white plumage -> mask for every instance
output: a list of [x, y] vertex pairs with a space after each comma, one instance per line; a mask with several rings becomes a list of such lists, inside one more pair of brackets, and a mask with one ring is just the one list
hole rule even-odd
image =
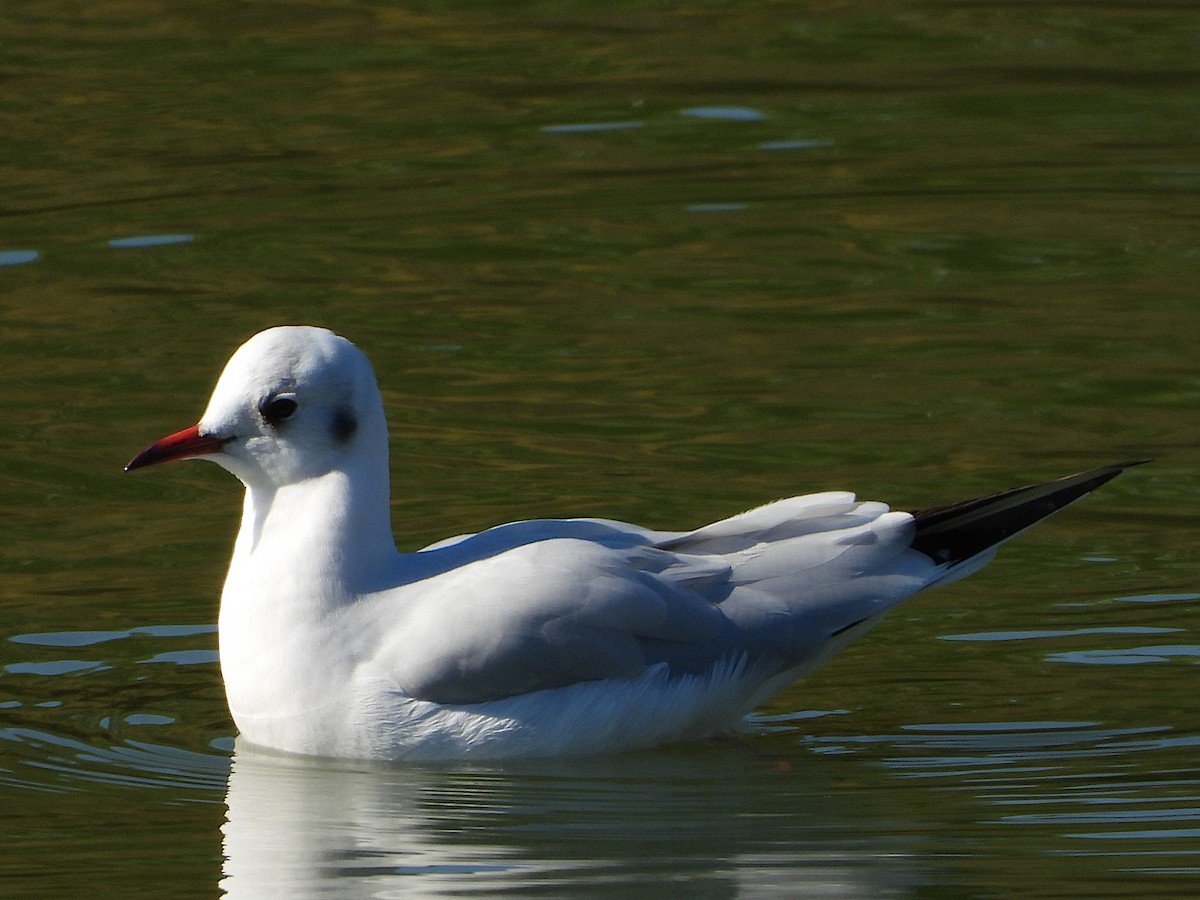
[[230, 708], [243, 737], [254, 743], [295, 753], [376, 759], [539, 756], [612, 752], [709, 734], [724, 728], [868, 628], [893, 605], [923, 588], [971, 572], [990, 559], [995, 544], [1117, 474], [1117, 466], [916, 516], [836, 491], [782, 500], [689, 532], [662, 532], [602, 519], [524, 521], [441, 542], [414, 554], [398, 553], [391, 536], [386, 421], [371, 365], [354, 345], [324, 329], [281, 326], [256, 335], [232, 356], [199, 423], [149, 446], [128, 469], [192, 455], [214, 460], [247, 486], [243, 516], [220, 606], [220, 657]]

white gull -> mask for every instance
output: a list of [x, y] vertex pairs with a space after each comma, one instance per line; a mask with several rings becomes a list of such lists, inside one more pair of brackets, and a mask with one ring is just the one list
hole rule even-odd
[[298, 754], [365, 759], [490, 758], [608, 753], [700, 737], [734, 726], [743, 715], [866, 631], [895, 604], [921, 590], [973, 573], [991, 559], [998, 544], [1117, 475], [1129, 462], [912, 515], [838, 491], [780, 500], [690, 532], [666, 532], [604, 519], [526, 520], [441, 542], [414, 553], [400, 553], [391, 536], [387, 421], [371, 364], [357, 346], [325, 329], [287, 325], [252, 336], [230, 359], [198, 424], [157, 441], [128, 463], [127, 470], [188, 456], [210, 459], [234, 474], [246, 487], [243, 515], [220, 603], [219, 658], [231, 713], [245, 741]]

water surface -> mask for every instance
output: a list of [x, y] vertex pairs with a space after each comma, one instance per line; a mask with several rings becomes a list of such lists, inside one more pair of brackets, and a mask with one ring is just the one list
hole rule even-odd
[[[1193, 896], [1200, 881], [1195, 530], [1197, 367], [1197, 20], [1188, 5], [711, 3], [700, 6], [315, 3], [227, 8], [130, 0], [78, 8], [40, 1], [7, 13], [0, 244], [4, 360], [3, 594], [0, 618], [0, 879], [19, 896], [262, 896], [268, 883], [302, 896], [580, 895], [584, 896], [1043, 897]], [[913, 601], [829, 666], [775, 699], [736, 738], [614, 759], [497, 766], [363, 767], [281, 760], [235, 745], [215, 659], [216, 602], [239, 508], [237, 484], [199, 463], [126, 477], [119, 469], [147, 441], [194, 422], [229, 351], [260, 327], [300, 320], [334, 327], [374, 359], [392, 423], [395, 530], [404, 549], [518, 517], [592, 514], [687, 528], [791, 492], [846, 487], [913, 509], [1122, 459], [1157, 457], [1017, 542], [980, 576]]]

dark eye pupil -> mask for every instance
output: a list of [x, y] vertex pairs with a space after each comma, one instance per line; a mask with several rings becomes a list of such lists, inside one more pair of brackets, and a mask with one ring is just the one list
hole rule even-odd
[[294, 413], [298, 405], [295, 400], [288, 398], [277, 398], [267, 403], [262, 409], [262, 414], [269, 425], [276, 425], [288, 418]]

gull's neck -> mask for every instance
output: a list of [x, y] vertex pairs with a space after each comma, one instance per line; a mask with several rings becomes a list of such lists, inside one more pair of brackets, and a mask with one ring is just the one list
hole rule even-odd
[[255, 742], [284, 747], [293, 735], [288, 724], [298, 717], [316, 727], [337, 732], [345, 710], [328, 702], [350, 678], [361, 653], [360, 641], [374, 636], [346, 630], [348, 608], [366, 596], [395, 584], [402, 562], [391, 535], [386, 456], [379, 472], [337, 470], [283, 486], [248, 485], [241, 524], [222, 597], [219, 624], [220, 659], [229, 705], [239, 729]]
[[242, 519], [226, 586], [226, 601], [245, 602], [245, 597], [272, 598], [272, 602], [290, 608], [293, 613], [323, 614], [392, 583], [401, 561], [393, 539], [390, 518], [387, 463], [385, 456], [380, 466], [350, 466], [283, 486], [260, 484], [247, 486]]
[[345, 611], [362, 597], [392, 584], [401, 561], [391, 535], [386, 458], [374, 473], [342, 468], [284, 485], [248, 484], [240, 529], [222, 595], [219, 623], [220, 660], [229, 706], [240, 731], [259, 744], [285, 746], [294, 735], [288, 723], [303, 719], [316, 728], [338, 731], [342, 711], [327, 702], [351, 676], [359, 655], [354, 633], [344, 633]]

